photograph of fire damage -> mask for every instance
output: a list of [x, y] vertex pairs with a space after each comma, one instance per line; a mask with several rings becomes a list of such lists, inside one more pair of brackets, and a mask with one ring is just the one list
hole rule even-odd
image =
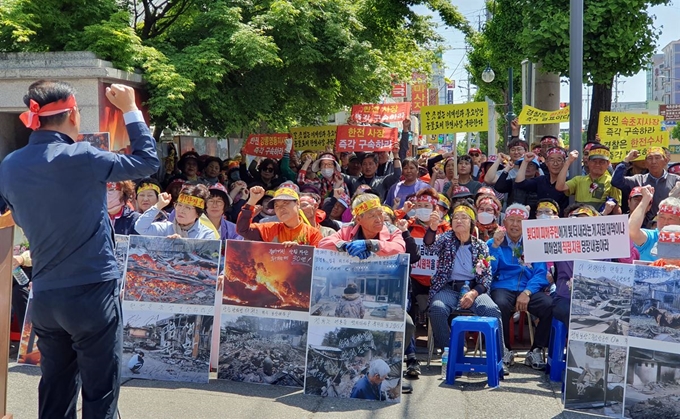
[[123, 377], [159, 380], [207, 383], [209, 379], [209, 366], [213, 316], [177, 314], [144, 311], [124, 310], [123, 347]]
[[650, 419], [677, 418], [680, 410], [680, 356], [676, 353], [671, 353], [630, 347], [629, 351], [626, 395], [625, 406], [625, 416], [634, 419]]
[[668, 272], [662, 268], [640, 266], [636, 268], [636, 273], [631, 312], [630, 330], [629, 335], [642, 338], [680, 343], [680, 271]]
[[633, 290], [631, 286], [602, 276], [590, 277], [574, 273], [573, 283], [570, 329], [582, 331], [621, 335], [628, 335], [630, 317], [631, 301]]
[[197, 305], [214, 305], [215, 299], [220, 248], [220, 241], [184, 239], [171, 239], [159, 237], [130, 236], [125, 289], [125, 301], [134, 301]]

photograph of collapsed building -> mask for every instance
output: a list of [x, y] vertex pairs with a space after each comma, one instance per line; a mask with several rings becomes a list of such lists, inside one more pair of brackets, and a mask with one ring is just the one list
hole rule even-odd
[[207, 383], [209, 379], [209, 366], [213, 316], [192, 315], [145, 311], [124, 310], [123, 347], [123, 377], [156, 380]]
[[41, 355], [37, 345], [38, 338], [33, 328], [31, 316], [31, 307], [33, 299], [31, 294], [27, 304], [27, 307], [23, 325], [18, 353], [17, 363], [22, 364], [38, 366], [40, 365]]
[[408, 255], [397, 255], [388, 263], [382, 260], [378, 261], [361, 261], [355, 258], [347, 258], [336, 260], [334, 264], [328, 263], [325, 258], [321, 260], [317, 257], [312, 282], [312, 295], [310, 312], [312, 316], [358, 318], [366, 320], [403, 321], [405, 316], [405, 301], [407, 286], [408, 264]]
[[110, 136], [109, 132], [101, 132], [97, 133], [91, 133], [79, 134], [76, 141], [79, 142], [83, 141], [88, 142], [94, 147], [104, 151], [110, 151]]
[[629, 352], [626, 396], [625, 405], [625, 416], [634, 419], [650, 419], [677, 418], [680, 411], [680, 354], [630, 347]]
[[667, 271], [663, 268], [647, 266], [637, 266], [631, 312], [630, 330], [629, 335], [642, 338], [680, 343], [680, 271]]
[[631, 300], [633, 292], [632, 279], [628, 284], [611, 279], [601, 275], [585, 274], [575, 271], [572, 281], [572, 300], [570, 322], [570, 329], [591, 332], [621, 335], [627, 335], [630, 321]]
[[232, 315], [223, 313], [221, 319], [218, 378], [235, 381], [303, 388], [304, 383], [305, 369], [305, 357], [307, 341], [307, 328], [308, 322], [304, 321], [275, 318], [266, 318], [250, 316]]
[[402, 332], [368, 330], [310, 325], [307, 356], [307, 367], [305, 383], [305, 394], [319, 395], [327, 397], [358, 398], [394, 402], [399, 402], [401, 394], [402, 360], [404, 348]]
[[124, 300], [137, 301], [197, 305], [215, 305], [218, 268], [221, 241], [213, 240], [173, 239], [161, 237], [130, 236]]
[[283, 244], [245, 241], [229, 241], [226, 251], [225, 276], [222, 292], [222, 304], [300, 311], [309, 311], [309, 304], [314, 248], [309, 246], [296, 246], [292, 248], [284, 248]]
[[565, 408], [591, 414], [621, 417], [623, 410], [623, 401], [625, 385], [626, 357], [627, 347], [607, 345], [571, 340], [568, 345], [568, 352], [565, 388]]

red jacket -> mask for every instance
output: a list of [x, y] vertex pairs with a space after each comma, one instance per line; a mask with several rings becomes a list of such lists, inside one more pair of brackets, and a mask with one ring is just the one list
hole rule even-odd
[[[377, 239], [370, 240], [379, 249], [374, 253], [379, 256], [389, 256], [398, 254], [402, 254], [406, 252], [405, 243], [402, 236], [402, 232], [395, 227], [384, 225]], [[337, 251], [341, 251], [345, 243], [353, 241], [357, 235], [360, 225], [352, 223], [342, 228], [338, 231], [331, 235], [322, 239], [319, 243], [317, 247], [321, 249], [327, 249]]]

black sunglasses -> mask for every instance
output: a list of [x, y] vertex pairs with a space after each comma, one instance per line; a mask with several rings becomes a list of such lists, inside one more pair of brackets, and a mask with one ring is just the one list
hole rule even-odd
[[265, 167], [267, 168], [263, 168], [262, 171], [267, 172], [273, 173], [274, 172], [274, 168], [272, 167]]

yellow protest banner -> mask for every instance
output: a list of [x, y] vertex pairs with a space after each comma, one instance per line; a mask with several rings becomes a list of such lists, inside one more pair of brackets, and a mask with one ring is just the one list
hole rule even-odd
[[425, 106], [421, 108], [421, 125], [423, 134], [441, 134], [463, 132], [469, 132], [488, 131], [489, 117], [489, 105], [485, 102], [472, 102], [463, 104], [449, 105]]
[[638, 160], [645, 159], [648, 148], [656, 146], [669, 147], [669, 131], [662, 131], [663, 116], [614, 112], [600, 112], [599, 119], [598, 132], [601, 142], [611, 148], [611, 162], [621, 162], [630, 151], [634, 149], [639, 151], [641, 155]]
[[308, 150], [317, 151], [324, 151], [327, 146], [334, 146], [336, 139], [337, 126], [330, 125], [328, 126], [323, 126], [301, 127], [291, 128], [290, 131], [293, 139], [294, 149], [300, 151]]
[[525, 104], [518, 118], [520, 125], [549, 124], [569, 122], [569, 106], [555, 111], [545, 111], [526, 105]]

